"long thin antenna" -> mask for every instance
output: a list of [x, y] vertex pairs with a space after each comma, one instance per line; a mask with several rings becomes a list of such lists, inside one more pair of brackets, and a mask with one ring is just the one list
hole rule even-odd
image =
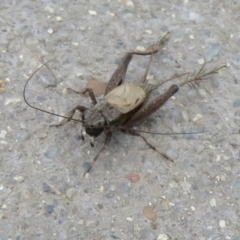
[[142, 133], [146, 133], [154, 135], [161, 135], [165, 136], [174, 135], [183, 135], [187, 134], [185, 135], [194, 134], [200, 134], [208, 132], [208, 130], [199, 131], [189, 132], [176, 132], [168, 133], [154, 132], [150, 132], [142, 130], [135, 129], [131, 128], [126, 128], [118, 126], [117, 128], [124, 131], [128, 131], [129, 130]]
[[[29, 82], [32, 78], [39, 70], [45, 66], [50, 62], [54, 60], [57, 57], [54, 57], [54, 58], [48, 61], [42, 65], [32, 73], [25, 84], [23, 91], [23, 98], [25, 102], [28, 106], [32, 108], [49, 114], [60, 117], [67, 119], [69, 119], [69, 117], [64, 116], [54, 113], [48, 111], [34, 106], [29, 103], [26, 98], [26, 89]], [[72, 118], [71, 120], [79, 122], [83, 122], [81, 120]]]

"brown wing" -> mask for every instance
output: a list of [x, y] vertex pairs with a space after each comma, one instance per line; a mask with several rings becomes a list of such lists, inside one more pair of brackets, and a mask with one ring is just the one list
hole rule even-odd
[[130, 83], [126, 83], [121, 85], [114, 89], [105, 96], [106, 101], [117, 109], [124, 114], [129, 112], [136, 108], [137, 107], [145, 100], [146, 96], [146, 94], [144, 90], [140, 87], [136, 85]]

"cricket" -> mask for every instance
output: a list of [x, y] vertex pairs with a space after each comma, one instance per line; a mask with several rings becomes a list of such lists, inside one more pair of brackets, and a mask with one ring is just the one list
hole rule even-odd
[[[152, 60], [153, 55], [161, 50], [170, 37], [170, 32], [167, 32], [161, 39], [144, 50], [135, 50], [127, 52], [122, 58], [119, 65], [113, 74], [108, 83], [104, 94], [104, 98], [98, 101], [92, 89], [88, 88], [86, 90], [88, 93], [92, 103], [92, 107], [87, 107], [80, 105], [74, 106], [67, 116], [63, 116], [35, 107], [28, 102], [25, 94], [27, 85], [32, 78], [40, 69], [48, 64], [51, 60], [44, 64], [31, 74], [24, 87], [23, 96], [25, 103], [32, 108], [57, 116], [64, 118], [59, 124], [51, 125], [52, 126], [60, 126], [72, 120], [80, 122], [88, 135], [96, 139], [101, 133], [105, 133], [105, 140], [102, 146], [94, 158], [91, 165], [83, 174], [89, 173], [99, 156], [105, 149], [108, 145], [112, 137], [113, 129], [117, 129], [124, 133], [136, 136], [141, 137], [146, 144], [152, 149], [160, 154], [164, 159], [172, 161], [166, 154], [155, 147], [141, 133], [145, 131], [136, 130], [133, 126], [139, 121], [146, 118], [157, 110], [184, 85], [188, 85], [192, 86], [207, 78], [210, 75], [217, 74], [219, 70], [226, 67], [226, 64], [208, 71], [205, 70], [205, 63], [200, 68], [200, 69], [191, 74], [187, 72], [180, 74], [176, 74], [158, 84], [154, 85], [147, 82], [147, 77]], [[142, 79], [137, 84], [125, 83], [125, 76], [129, 65], [134, 55], [150, 56], [148, 64]], [[154, 90], [160, 87], [167, 82], [180, 77], [184, 77], [184, 80], [178, 84], [172, 84], [167, 91], [160, 95], [149, 101], [149, 97]], [[79, 111], [82, 115], [82, 119], [74, 119], [73, 117], [76, 111]]]

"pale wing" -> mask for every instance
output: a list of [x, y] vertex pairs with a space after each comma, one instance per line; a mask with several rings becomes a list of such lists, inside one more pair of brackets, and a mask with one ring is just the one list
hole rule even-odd
[[109, 104], [110, 104], [116, 108], [121, 112], [124, 114], [129, 112], [136, 108], [137, 107], [145, 100], [146, 96], [146, 94], [144, 90], [140, 87], [136, 85], [130, 83], [126, 83], [121, 85], [114, 89], [105, 96], [105, 98]]

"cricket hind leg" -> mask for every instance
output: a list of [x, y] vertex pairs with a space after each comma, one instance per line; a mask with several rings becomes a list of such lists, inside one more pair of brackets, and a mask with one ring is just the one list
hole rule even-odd
[[188, 73], [185, 73], [177, 75], [176, 75], [155, 86], [152, 90], [153, 90], [167, 82], [175, 78], [180, 77], [187, 74], [188, 75], [186, 79], [184, 81], [177, 85], [172, 85], [166, 92], [152, 100], [152, 101], [147, 103], [140, 108], [124, 125], [124, 127], [128, 127], [132, 126], [136, 122], [155, 112], [158, 109], [173, 95], [179, 90], [179, 88], [185, 85], [192, 85], [197, 84], [202, 80], [204, 80], [207, 76], [215, 74], [217, 74], [220, 69], [227, 67], [228, 66], [224, 65], [217, 67], [209, 71], [204, 70], [205, 64], [203, 64], [203, 65], [198, 71], [194, 72], [191, 77]]
[[94, 164], [97, 160], [100, 155], [106, 148], [110, 142], [110, 141], [112, 137], [112, 132], [108, 130], [107, 130], [105, 139], [104, 144], [100, 150], [99, 150], [97, 154], [94, 158], [92, 163], [88, 169], [84, 172], [83, 176], [84, 176], [91, 171], [92, 168]]
[[[169, 39], [170, 33], [168, 32], [156, 43], [155, 43], [147, 48], [146, 50], [137, 50], [131, 51], [125, 54], [116, 70], [115, 71], [110, 79], [106, 88], [104, 96], [105, 95], [106, 95], [115, 88], [122, 84], [124, 81], [128, 66], [132, 59], [133, 54], [138, 55], [152, 55], [155, 53], [156, 53], [161, 50], [166, 41]], [[144, 77], [148, 71], [149, 69], [145, 72], [145, 73]], [[144, 81], [145, 81], [145, 77], [146, 78], [145, 76]]]
[[124, 127], [130, 127], [138, 121], [147, 117], [161, 107], [164, 103], [168, 101], [168, 99], [176, 93], [179, 89], [180, 88], [176, 85], [172, 85], [166, 92], [152, 100], [152, 101], [145, 104], [124, 124]]
[[179, 87], [186, 85], [194, 86], [194, 84], [198, 84], [200, 81], [204, 80], [207, 76], [215, 74], [217, 74], [220, 69], [228, 67], [226, 66], [228, 65], [223, 65], [219, 67], [215, 67], [215, 68], [209, 71], [207, 71], [204, 69], [206, 64], [205, 62], [200, 69], [192, 74], [193, 75], [189, 77], [189, 74], [187, 77], [183, 82], [179, 84]]

